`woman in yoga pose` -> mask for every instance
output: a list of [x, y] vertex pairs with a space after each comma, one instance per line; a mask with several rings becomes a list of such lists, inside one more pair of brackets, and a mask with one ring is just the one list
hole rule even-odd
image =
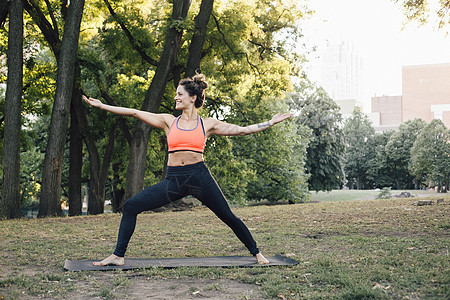
[[288, 118], [293, 114], [287, 113], [274, 115], [270, 121], [244, 127], [226, 123], [213, 118], [201, 119], [197, 111], [203, 105], [205, 98], [205, 90], [208, 86], [203, 74], [198, 74], [191, 78], [187, 78], [180, 81], [175, 95], [176, 109], [181, 110], [182, 114], [177, 118], [169, 114], [157, 114], [128, 108], [106, 105], [99, 100], [83, 96], [84, 101], [90, 105], [118, 115], [134, 117], [154, 127], [163, 129], [167, 135], [168, 149], [168, 159], [166, 177], [160, 182], [145, 189], [129, 199], [124, 204], [116, 248], [113, 254], [101, 261], [93, 264], [98, 266], [109, 265], [123, 265], [125, 253], [130, 239], [135, 229], [137, 215], [141, 212], [157, 208], [188, 195], [192, 195], [215, 213], [224, 223], [228, 225], [256, 259], [259, 264], [268, 264], [269, 262], [260, 252], [253, 237], [244, 223], [234, 215], [216, 182], [211, 175], [203, 160], [203, 152], [207, 138], [212, 134], [225, 136], [240, 135], [246, 135], [262, 131]]

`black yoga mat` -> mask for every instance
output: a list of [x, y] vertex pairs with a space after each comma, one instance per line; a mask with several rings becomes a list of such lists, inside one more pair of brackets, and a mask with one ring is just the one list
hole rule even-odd
[[[63, 268], [68, 271], [96, 271], [119, 270], [127, 270], [144, 268], [159, 267], [166, 268], [187, 267], [191, 266], [196, 267], [250, 267], [261, 266], [256, 263], [256, 258], [249, 256], [219, 256], [217, 257], [200, 257], [178, 258], [145, 259], [129, 258], [125, 260], [125, 265], [121, 266], [94, 266], [93, 262], [99, 260], [86, 260], [82, 261], [66, 260]], [[272, 257], [266, 257], [271, 263], [263, 266], [272, 266], [295, 265], [299, 262], [295, 260], [278, 254]]]

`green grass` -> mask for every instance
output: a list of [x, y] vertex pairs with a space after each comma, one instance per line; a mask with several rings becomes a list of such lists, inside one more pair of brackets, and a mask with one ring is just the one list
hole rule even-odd
[[[311, 191], [311, 202], [332, 202], [339, 201], [362, 200], [374, 200], [381, 192], [381, 190], [334, 190], [330, 192], [317, 192]], [[440, 194], [436, 193], [435, 191], [429, 190], [391, 190], [392, 196], [399, 195], [400, 193], [405, 191], [417, 197], [428, 197], [439, 198]]]
[[[174, 280], [187, 279], [233, 280], [253, 285], [267, 298], [305, 299], [448, 299], [450, 295], [449, 231], [450, 199], [449, 195], [439, 195], [445, 202], [428, 206], [414, 206], [415, 198], [401, 199], [354, 201], [337, 201], [333, 191], [332, 200], [319, 203], [287, 205], [254, 206], [234, 209], [251, 230], [264, 254], [270, 256], [278, 253], [299, 260], [299, 265], [291, 267], [217, 268], [190, 268], [164, 269], [156, 268], [126, 272], [65, 272], [62, 267], [65, 259], [100, 259], [110, 254], [114, 248], [120, 218], [118, 214], [64, 218], [0, 221], [0, 251], [2, 258], [0, 265], [0, 299], [29, 299], [47, 297], [55, 299], [68, 299], [76, 296], [83, 299], [117, 299], [124, 298], [139, 280], [152, 279]], [[247, 255], [247, 251], [227, 227], [205, 208], [184, 211], [141, 214], [138, 218], [138, 224], [126, 257], [142, 257], [146, 258], [233, 255]], [[203, 291], [223, 290], [222, 285], [211, 283]], [[176, 289], [176, 285], [169, 285], [168, 290]], [[200, 289], [195, 283], [191, 289]]]

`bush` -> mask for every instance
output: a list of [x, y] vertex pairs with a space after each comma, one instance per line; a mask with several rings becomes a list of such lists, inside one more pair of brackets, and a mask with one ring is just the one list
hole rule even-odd
[[376, 198], [377, 199], [388, 199], [392, 198], [391, 189], [390, 187], [387, 187], [383, 188]]

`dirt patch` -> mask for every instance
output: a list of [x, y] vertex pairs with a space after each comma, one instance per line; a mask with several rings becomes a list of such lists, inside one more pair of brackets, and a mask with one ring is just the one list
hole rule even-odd
[[195, 299], [199, 298], [204, 299], [259, 299], [263, 298], [257, 286], [249, 284], [240, 283], [235, 281], [222, 279], [218, 280], [202, 279], [177, 279], [165, 280], [143, 279], [138, 280], [134, 279], [127, 295], [131, 299]]
[[[88, 282], [79, 280], [76, 284], [76, 292], [72, 292], [65, 296], [69, 299], [89, 299], [110, 298], [143, 299], [163, 299], [167, 300], [172, 299], [264, 299], [260, 290], [259, 286], [248, 284], [226, 279], [200, 279], [196, 278], [176, 279], [156, 279], [141, 277], [131, 277], [124, 287], [107, 287], [107, 284], [101, 288], [94, 289], [94, 286], [100, 287], [98, 284], [93, 286]], [[104, 278], [106, 283], [109, 278]]]

